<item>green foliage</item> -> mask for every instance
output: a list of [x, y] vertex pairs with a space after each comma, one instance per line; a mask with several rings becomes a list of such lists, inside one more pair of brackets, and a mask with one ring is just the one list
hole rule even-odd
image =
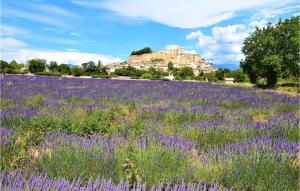
[[5, 61], [1, 60], [0, 63], [0, 73], [15, 74], [22, 73], [21, 70], [24, 65], [23, 64], [19, 64], [14, 60], [9, 63]]
[[194, 77], [193, 69], [190, 67], [183, 67], [179, 69], [178, 76], [181, 77], [179, 78], [183, 80], [186, 79], [193, 79]]
[[193, 177], [191, 175], [192, 171], [189, 164], [189, 159], [187, 155], [175, 149], [164, 147], [160, 145], [151, 144], [147, 147], [141, 148], [137, 153], [137, 167], [142, 177], [141, 177], [143, 181], [147, 182], [147, 185], [152, 185], [157, 184], [160, 182], [171, 182], [176, 183], [174, 182], [180, 183], [183, 179], [187, 181]]
[[[217, 101], [210, 98], [190, 99], [181, 96], [177, 99], [170, 99], [170, 94], [157, 100], [151, 99], [158, 94], [156, 85], [149, 94], [141, 95], [141, 101], [136, 101], [137, 98], [117, 100], [114, 96], [88, 97], [72, 96], [68, 98], [56, 99], [62, 106], [56, 109], [56, 105], [43, 107], [44, 100], [48, 102], [48, 98], [52, 99], [53, 94], [43, 94], [34, 96], [22, 102], [22, 107], [38, 107], [39, 111], [35, 116], [25, 117], [3, 117], [1, 126], [6, 127], [15, 127], [12, 144], [1, 146], [1, 169], [21, 168], [33, 172], [47, 173], [53, 177], [63, 177], [71, 179], [75, 176], [85, 181], [89, 178], [101, 177], [112, 178], [113, 183], [126, 179], [132, 184], [137, 181], [147, 182], [148, 187], [163, 182], [181, 183], [182, 179], [186, 182], [195, 182], [199, 180], [216, 181], [222, 185], [235, 190], [297, 190], [298, 166], [293, 163], [293, 159], [287, 159], [283, 153], [282, 159], [278, 160], [270, 153], [263, 151], [255, 151], [242, 155], [229, 154], [234, 159], [222, 160], [225, 156], [221, 154], [210, 158], [211, 160], [201, 160], [209, 154], [209, 150], [215, 147], [222, 149], [225, 144], [233, 143], [242, 143], [252, 137], [270, 137], [275, 140], [284, 139], [296, 143], [299, 139], [298, 127], [285, 119], [278, 125], [283, 128], [258, 128], [238, 127], [239, 123], [248, 123], [252, 125], [260, 119], [261, 123], [277, 114], [288, 112], [298, 113], [298, 106], [282, 102], [276, 102], [278, 98], [261, 91], [249, 91], [249, 96], [257, 95], [273, 104], [266, 108], [264, 104], [248, 101], [240, 102], [221, 99]], [[61, 131], [82, 136], [88, 139], [98, 134], [112, 139], [116, 144], [116, 149], [109, 153], [109, 158], [104, 157], [106, 151], [100, 147], [92, 147], [89, 151], [79, 145], [64, 145], [46, 150], [39, 146], [44, 140], [44, 133], [53, 131]], [[175, 136], [179, 138], [178, 143], [190, 141], [197, 146], [191, 150], [183, 152], [175, 147], [165, 146], [160, 141], [150, 140], [149, 132], [163, 133], [167, 136]], [[2, 93], [0, 103], [2, 110], [17, 106], [13, 101], [10, 94]], [[219, 112], [193, 112], [192, 107], [203, 106], [217, 106]], [[228, 123], [225, 121], [219, 125], [212, 123], [204, 123], [205, 127], [197, 127], [198, 123], [214, 121], [218, 122], [220, 120], [232, 120]], [[64, 86], [68, 90], [75, 88], [80, 91], [84, 85], [78, 86], [71, 83]], [[88, 107], [100, 102], [106, 104], [108, 108]], [[195, 89], [183, 85], [179, 89], [187, 89], [192, 93]], [[201, 74], [200, 77], [206, 77], [210, 75], [215, 78], [214, 72], [210, 74]], [[179, 111], [172, 105], [182, 107], [187, 111]], [[144, 110], [144, 106], [152, 108], [159, 108], [156, 110]], [[225, 87], [222, 91], [231, 91], [231, 87]], [[14, 85], [15, 82], [8, 81], [7, 84]], [[298, 82], [293, 82], [294, 86], [298, 86]], [[248, 91], [241, 96], [247, 96]], [[238, 112], [244, 115], [234, 115]], [[237, 124], [231, 122], [236, 120]], [[140, 141], [144, 143], [140, 145]]]
[[148, 70], [148, 72], [151, 76], [151, 78], [149, 79], [155, 80], [162, 79], [164, 75], [165, 76], [168, 75], [168, 74], [164, 72], [161, 68], [150, 67]]
[[140, 55], [149, 53], [153, 53], [152, 52], [151, 48], [147, 47], [143, 48], [137, 51], [133, 51], [132, 50], [131, 55]]
[[61, 74], [59, 73], [43, 72], [36, 72], [35, 75], [39, 75], [50, 76], [61, 76]]
[[283, 156], [281, 160], [278, 161], [271, 153], [261, 153], [253, 151], [248, 157], [242, 156], [235, 160], [223, 170], [223, 174], [221, 176], [221, 180], [225, 186], [232, 187], [237, 190], [283, 190], [297, 190], [298, 184], [298, 169], [291, 164], [290, 160], [286, 160], [286, 156]]
[[280, 77], [286, 78], [290, 76], [299, 76], [299, 70], [300, 68], [298, 63], [300, 58], [299, 51], [300, 32], [299, 31], [300, 25], [299, 16], [297, 17], [293, 17], [284, 21], [280, 21], [274, 25], [269, 24], [265, 27], [261, 28], [256, 28], [256, 31], [249, 36], [249, 37], [245, 39], [242, 49], [242, 51], [245, 55], [245, 59], [241, 61], [241, 66], [248, 75], [252, 83], [256, 83], [259, 78], [267, 78], [267, 87], [272, 87], [277, 83], [277, 79]]
[[209, 72], [211, 73], [202, 73], [198, 76], [196, 78], [197, 80], [202, 81], [214, 82], [218, 81], [218, 79], [215, 74], [214, 72]]
[[96, 65], [93, 61], [89, 61], [91, 62], [83, 63], [82, 66], [84, 74], [89, 75], [97, 74], [98, 73], [98, 69]]
[[53, 73], [57, 73], [58, 71], [58, 66], [57, 62], [53, 61], [51, 61], [49, 66], [49, 70]]
[[71, 74], [71, 70], [69, 66], [65, 64], [60, 64], [58, 67], [58, 72], [62, 74]]
[[139, 70], [131, 66], [127, 66], [129, 67], [125, 67], [120, 69], [116, 69], [114, 73], [119, 76], [126, 76], [138, 78], [142, 76], [145, 72], [146, 71], [140, 70]]
[[228, 129], [224, 130], [201, 130], [193, 128], [186, 128], [182, 133], [183, 137], [185, 137], [193, 140], [193, 141], [197, 146], [199, 148], [205, 148], [208, 146], [220, 146], [228, 143], [232, 143], [240, 141], [252, 136], [258, 133], [252, 130], [244, 129], [240, 129], [239, 131], [235, 131], [231, 129], [228, 127]]
[[32, 73], [44, 72], [44, 71], [46, 67], [46, 60], [40, 59], [33, 59], [28, 61], [29, 67], [29, 71]]
[[140, 176], [138, 175], [137, 162], [134, 145], [132, 142], [130, 142], [127, 147], [126, 153], [126, 157], [122, 166], [124, 170], [126, 178], [130, 185], [135, 185], [133, 184], [140, 180]]
[[73, 67], [75, 68], [71, 68], [71, 73], [72, 75], [77, 77], [83, 75], [84, 72], [82, 68], [78, 67]]
[[172, 62], [168, 62], [168, 71], [173, 71], [174, 69], [174, 64]]
[[0, 60], [0, 68], [1, 72], [0, 70], [1, 73], [5, 73], [5, 69], [8, 68], [9, 65], [8, 62], [4, 61], [5, 60]]
[[39, 160], [38, 167], [41, 172], [47, 172], [50, 176], [55, 177], [64, 177], [72, 179], [74, 177], [78, 177], [86, 181], [90, 178], [95, 178], [99, 176], [107, 178], [111, 178], [115, 181], [119, 181], [120, 179], [115, 171], [117, 163], [113, 160], [103, 158], [102, 156], [103, 151], [99, 148], [92, 147], [90, 151], [86, 151], [78, 145], [79, 146], [60, 146], [52, 150], [47, 150], [43, 156], [41, 160]]
[[238, 69], [233, 71], [229, 74], [229, 77], [233, 77], [235, 82], [245, 82], [246, 80], [246, 75], [243, 71], [242, 69]]
[[103, 65], [101, 61], [99, 59], [97, 66], [98, 74], [102, 75], [103, 76], [107, 75], [105, 76], [109, 75], [108, 74], [106, 70], [108, 69]]
[[143, 79], [151, 79], [152, 77], [153, 76], [149, 73], [145, 73], [140, 77]]
[[43, 103], [44, 101], [44, 96], [42, 95], [35, 95], [37, 96], [33, 96], [31, 99], [27, 100], [27, 104], [26, 102], [27, 107], [36, 107]]
[[227, 75], [229, 75], [231, 71], [230, 70], [225, 68], [226, 69], [219, 68], [221, 69], [216, 70], [215, 72], [215, 76], [216, 76], [218, 80], [223, 81], [224, 81], [225, 76], [226, 77], [230, 77]]
[[107, 79], [111, 78], [111, 76], [107, 74], [102, 74], [98, 75], [92, 75], [92, 78], [98, 78]]

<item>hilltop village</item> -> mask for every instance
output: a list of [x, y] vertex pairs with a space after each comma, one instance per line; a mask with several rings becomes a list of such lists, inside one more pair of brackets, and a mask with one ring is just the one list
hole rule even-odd
[[160, 68], [167, 73], [168, 70], [168, 63], [172, 63], [174, 68], [191, 67], [193, 71], [196, 76], [202, 72], [205, 73], [209, 73], [217, 70], [212, 66], [212, 64], [207, 61], [197, 54], [195, 53], [190, 53], [186, 51], [182, 48], [176, 48], [174, 49], [166, 49], [158, 51], [138, 54], [131, 54], [128, 59], [128, 62], [122, 62], [106, 65], [107, 71], [109, 74], [116, 71], [116, 69], [119, 69], [130, 66], [140, 70], [147, 70], [151, 67]]

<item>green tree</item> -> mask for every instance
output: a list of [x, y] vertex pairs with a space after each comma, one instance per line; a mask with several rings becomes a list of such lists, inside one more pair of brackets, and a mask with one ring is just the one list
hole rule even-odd
[[223, 81], [225, 77], [232, 77], [230, 75], [231, 71], [228, 69], [224, 68], [224, 69], [221, 68], [215, 71], [215, 76], [216, 76], [218, 80]]
[[71, 73], [72, 75], [77, 77], [83, 75], [84, 72], [83, 69], [77, 66], [78, 67], [74, 67], [71, 69]]
[[98, 69], [96, 65], [93, 61], [88, 61], [90, 62], [84, 63], [82, 65], [82, 69], [83, 67], [84, 74], [89, 75], [94, 75], [98, 73]]
[[9, 64], [7, 68], [6, 67], [6, 72], [4, 73], [12, 73], [10, 74], [20, 73], [21, 71], [22, 65], [17, 63], [15, 60], [12, 60]]
[[46, 60], [42, 59], [33, 59], [28, 61], [29, 67], [29, 71], [32, 73], [44, 72], [44, 71], [46, 67]]
[[241, 67], [245, 73], [247, 73], [252, 83], [256, 83], [259, 78], [266, 78], [267, 84], [270, 87], [276, 85], [278, 78], [287, 78], [291, 76], [299, 76], [299, 70], [300, 68], [299, 63], [300, 55], [299, 57], [300, 25], [299, 16], [293, 17], [284, 21], [279, 21], [276, 25], [269, 24], [265, 27], [261, 28], [257, 28], [250, 36], [245, 39], [243, 44], [242, 51], [245, 55], [245, 59], [241, 61]]
[[179, 69], [178, 76], [181, 77], [179, 78], [183, 80], [186, 79], [193, 79], [194, 77], [193, 69], [190, 67], [183, 67]]
[[143, 48], [137, 51], [133, 51], [132, 50], [131, 55], [140, 55], [148, 53], [151, 53], [152, 52], [151, 48], [147, 47]]
[[158, 79], [162, 79], [164, 75], [165, 76], [169, 74], [167, 73], [166, 73], [160, 68], [151, 67], [148, 69], [148, 73], [151, 75], [151, 79], [155, 80]]
[[173, 71], [174, 69], [174, 64], [172, 62], [168, 62], [168, 71]]
[[7, 69], [9, 65], [8, 62], [4, 61], [5, 60], [0, 60], [0, 73], [6, 73], [6, 69]]
[[58, 65], [56, 61], [51, 61], [49, 66], [49, 70], [54, 73], [57, 72], [58, 72]]
[[246, 80], [246, 74], [244, 73], [242, 69], [238, 69], [233, 71], [229, 74], [229, 77], [233, 77], [235, 80], [235, 82], [245, 82]]
[[98, 74], [103, 75], [107, 75], [108, 74], [107, 69], [103, 64], [101, 61], [102, 60], [99, 60], [97, 66], [97, 68]]
[[129, 67], [125, 67], [120, 69], [116, 69], [115, 74], [119, 76], [129, 76], [134, 78], [138, 78], [142, 76], [145, 72], [146, 71], [140, 70], [139, 70], [131, 66], [127, 66]]
[[60, 64], [58, 67], [58, 72], [62, 74], [71, 74], [71, 70], [69, 66], [66, 64]]

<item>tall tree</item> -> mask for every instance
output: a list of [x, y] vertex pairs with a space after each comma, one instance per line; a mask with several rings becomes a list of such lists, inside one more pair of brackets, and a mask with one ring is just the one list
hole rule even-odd
[[190, 67], [182, 67], [181, 69], [180, 67], [178, 74], [181, 79], [192, 79], [194, 76], [193, 69]]
[[69, 66], [66, 64], [60, 64], [58, 67], [58, 72], [62, 74], [71, 74], [71, 70]]
[[6, 70], [9, 66], [8, 62], [4, 61], [5, 60], [0, 60], [0, 73], [6, 73]]
[[52, 72], [58, 72], [58, 65], [56, 61], [51, 61], [49, 66], [49, 70]]
[[265, 27], [261, 28], [257, 28], [250, 36], [246, 38], [243, 44], [242, 51], [245, 55], [245, 59], [241, 61], [241, 67], [248, 75], [252, 83], [256, 83], [258, 78], [266, 78], [267, 82], [267, 86], [274, 86], [277, 82], [278, 78], [281, 77], [286, 78], [290, 76], [299, 76], [299, 68], [300, 70], [299, 61], [299, 52], [300, 30], [299, 32], [300, 25], [299, 16], [293, 17], [284, 21], [279, 21], [276, 25], [269, 24]]
[[29, 67], [29, 71], [32, 73], [44, 72], [44, 71], [46, 67], [46, 60], [42, 59], [33, 59], [28, 61]]
[[82, 68], [83, 68], [85, 74], [90, 75], [97, 74], [98, 70], [96, 64], [92, 61], [85, 63], [82, 64]]

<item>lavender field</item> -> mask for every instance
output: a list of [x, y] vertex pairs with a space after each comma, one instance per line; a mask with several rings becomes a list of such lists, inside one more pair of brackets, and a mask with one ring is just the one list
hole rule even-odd
[[116, 190], [174, 190], [178, 191], [211, 190], [297, 190], [299, 177], [299, 145], [299, 97], [251, 88], [234, 87], [219, 84], [186, 82], [84, 79], [37, 76], [3, 75], [1, 79], [1, 177], [0, 190]]

